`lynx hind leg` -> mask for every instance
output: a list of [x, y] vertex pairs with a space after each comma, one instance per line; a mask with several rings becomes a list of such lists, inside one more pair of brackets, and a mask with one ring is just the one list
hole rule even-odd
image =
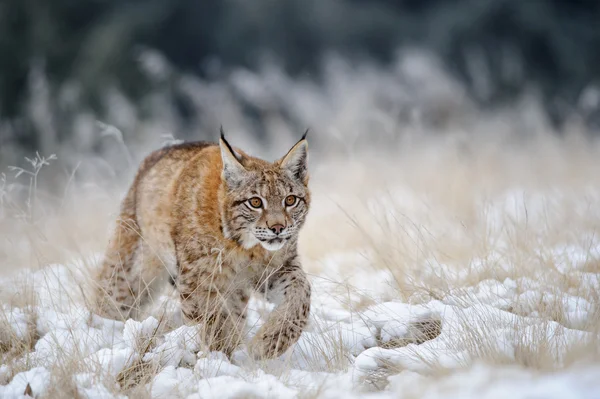
[[152, 310], [151, 307], [155, 304], [164, 288], [169, 285], [169, 279], [176, 276], [169, 271], [167, 264], [158, 255], [156, 250], [149, 245], [142, 239], [139, 246], [134, 263], [133, 276], [133, 283], [137, 284], [135, 290], [137, 293], [131, 316], [135, 318], [145, 314], [146, 311]]
[[136, 300], [138, 282], [135, 281], [133, 270], [140, 239], [139, 230], [131, 213], [122, 212], [113, 235], [106, 250], [101, 268], [98, 273], [97, 280], [96, 304], [98, 313], [105, 317], [124, 320], [130, 317]]
[[149, 308], [158, 298], [169, 279], [169, 273], [162, 261], [149, 246], [144, 243], [140, 238], [134, 243], [132, 233], [131, 242], [118, 237], [114, 238], [120, 245], [111, 245], [106, 255], [99, 279], [98, 306], [99, 313], [104, 316], [115, 319], [139, 318], [144, 315]]
[[147, 256], [142, 241], [140, 229], [136, 221], [134, 188], [132, 187], [123, 201], [120, 216], [117, 221], [115, 230], [105, 253], [103, 263], [97, 277], [96, 304], [98, 313], [107, 318], [125, 320], [135, 315], [141, 304], [146, 298], [147, 294], [146, 284], [142, 278], [143, 260], [150, 261], [151, 257]]

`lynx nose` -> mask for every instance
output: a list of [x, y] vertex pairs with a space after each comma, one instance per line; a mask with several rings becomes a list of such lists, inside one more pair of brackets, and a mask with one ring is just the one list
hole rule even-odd
[[281, 224], [276, 224], [270, 227], [269, 227], [271, 231], [277, 235], [281, 234], [285, 228], [285, 226]]

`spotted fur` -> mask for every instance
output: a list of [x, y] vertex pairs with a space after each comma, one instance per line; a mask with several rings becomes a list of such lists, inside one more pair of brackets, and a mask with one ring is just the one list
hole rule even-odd
[[245, 320], [247, 302], [252, 292], [259, 292], [277, 306], [249, 346], [257, 357], [277, 357], [297, 341], [307, 322], [310, 309], [310, 285], [300, 263], [297, 253], [298, 234], [303, 225], [310, 206], [310, 193], [308, 186], [306, 134], [283, 158], [271, 163], [251, 156], [231, 147], [222, 133], [219, 144], [201, 143], [180, 144], [154, 152], [143, 162], [129, 191], [122, 203], [121, 213], [97, 280], [99, 284], [97, 302], [99, 311], [107, 317], [122, 318], [135, 317], [137, 311], [152, 299], [163, 284], [171, 282], [179, 292], [183, 314], [188, 320], [201, 323], [204, 338], [212, 350], [222, 350], [229, 354], [240, 344]]

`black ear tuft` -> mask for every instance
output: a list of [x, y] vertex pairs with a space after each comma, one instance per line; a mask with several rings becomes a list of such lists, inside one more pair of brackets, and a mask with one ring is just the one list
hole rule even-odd
[[309, 134], [310, 129], [311, 128], [307, 128], [302, 137], [301, 140], [305, 140], [307, 137], [308, 132]]
[[221, 135], [219, 146], [221, 151], [221, 157], [223, 165], [222, 177], [229, 186], [230, 187], [234, 187], [240, 184], [248, 174], [245, 168], [242, 164], [242, 158], [225, 139], [222, 127], [220, 131]]
[[226, 140], [224, 131], [222, 126], [221, 124], [220, 131], [220, 137], [223, 142], [232, 155], [233, 155], [239, 162], [241, 158], [240, 158], [239, 154], [236, 153], [233, 148], [227, 140]]
[[289, 173], [293, 177], [302, 181], [306, 181], [307, 175], [308, 144], [305, 138], [306, 133], [288, 152], [279, 162], [281, 167]]

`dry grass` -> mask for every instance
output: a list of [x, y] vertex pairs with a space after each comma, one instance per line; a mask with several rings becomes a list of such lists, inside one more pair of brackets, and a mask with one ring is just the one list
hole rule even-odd
[[[582, 272], [598, 277], [598, 255], [591, 252], [579, 270], [565, 273], [558, 248], [573, 246], [590, 249], [600, 226], [598, 179], [600, 153], [593, 144], [568, 143], [549, 139], [518, 148], [474, 142], [468, 144], [468, 156], [451, 146], [431, 144], [403, 150], [407, 157], [357, 155], [353, 158], [321, 159], [313, 174], [314, 210], [300, 240], [307, 270], [318, 280], [333, 271], [322, 261], [335, 254], [360, 253], [363, 261], [338, 261], [336, 296], [348, 310], [359, 311], [385, 299], [418, 304], [443, 299], [452, 292], [461, 307], [468, 308], [479, 302], [476, 286], [486, 280], [503, 281], [508, 278], [517, 282], [516, 291], [525, 292], [529, 288], [520, 286], [529, 277], [545, 289], [539, 298], [510, 304], [505, 310], [516, 315], [536, 317], [593, 333], [596, 338], [561, 346], [560, 361], [541, 326], [532, 331], [518, 318], [514, 325], [503, 326], [514, 331], [514, 354], [509, 356], [485, 338], [498, 328], [492, 323], [488, 332], [473, 327], [473, 313], [464, 313], [463, 326], [453, 339], [453, 344], [470, 355], [467, 365], [478, 359], [491, 364], [520, 366], [541, 371], [549, 371], [600, 360], [599, 332], [600, 300], [598, 292], [579, 277]], [[6, 276], [27, 268], [40, 269], [49, 263], [68, 262], [102, 250], [119, 195], [115, 192], [102, 194], [74, 186], [61, 208], [47, 209], [30, 217], [15, 217], [11, 194], [5, 195], [1, 233], [2, 267]], [[0, 349], [3, 363], [11, 367], [10, 374], [3, 376], [5, 384], [14, 375], [35, 365], [27, 360], [37, 341], [30, 281], [24, 280], [22, 290], [2, 289], [4, 310], [0, 317]], [[121, 372], [115, 381], [103, 376], [114, 390], [135, 397], [147, 397], [150, 391], [145, 387], [162, 368], [139, 360]], [[60, 360], [52, 371], [54, 379], [52, 397], [71, 397], [77, 390], [71, 378], [77, 372], [103, 373], [78, 358], [77, 351], [67, 351], [59, 356]], [[324, 365], [313, 365], [311, 369], [326, 371], [346, 370], [352, 366], [352, 357], [334, 336], [314, 344], [312, 358], [327, 358]], [[354, 285], [350, 277], [365, 268], [388, 271], [393, 278], [389, 291], [378, 298]], [[593, 315], [582, 324], [568, 319], [562, 294], [583, 298], [593, 306]], [[425, 321], [416, 331], [413, 338], [381, 342], [382, 347], [395, 348], [436, 338], [441, 328], [439, 324]], [[368, 379], [371, 389], [383, 389], [387, 384], [386, 378], [403, 370], [396, 364], [391, 364]], [[10, 328], [12, 306], [23, 310], [29, 329], [17, 337]], [[434, 362], [430, 366], [433, 373], [442, 376], [454, 370]], [[285, 380], [287, 365], [271, 372]], [[488, 325], [487, 314], [474, 315], [483, 319]], [[526, 334], [533, 334], [534, 338], [521, 340]], [[86, 292], [75, 294], [85, 299]], [[153, 343], [147, 342], [144, 354]]]

